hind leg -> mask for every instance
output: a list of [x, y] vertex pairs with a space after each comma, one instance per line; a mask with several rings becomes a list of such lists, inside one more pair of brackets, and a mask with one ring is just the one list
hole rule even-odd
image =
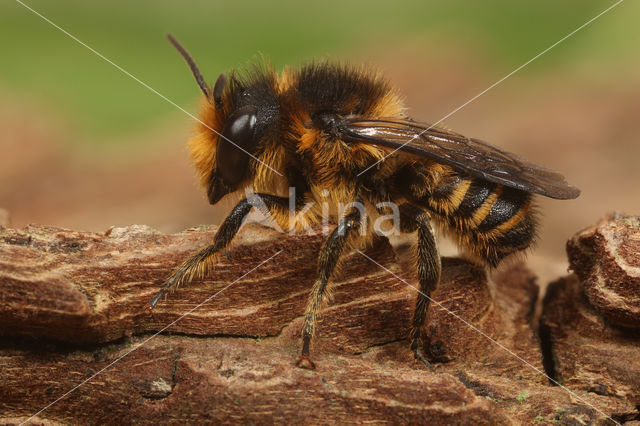
[[412, 206], [404, 205], [401, 208], [401, 229], [405, 232], [411, 232], [417, 230], [418, 234], [417, 249], [417, 269], [420, 288], [418, 294], [412, 320], [412, 327], [410, 333], [410, 348], [415, 358], [425, 364], [428, 368], [432, 369], [422, 353], [422, 331], [430, 301], [431, 292], [436, 289], [440, 279], [441, 265], [435, 234], [431, 224], [429, 214]]

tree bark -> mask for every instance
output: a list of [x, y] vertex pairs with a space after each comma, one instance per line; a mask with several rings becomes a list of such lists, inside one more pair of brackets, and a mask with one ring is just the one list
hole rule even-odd
[[[556, 337], [538, 340], [533, 315], [538, 293], [535, 276], [519, 263], [488, 279], [484, 270], [462, 259], [443, 258], [442, 280], [429, 309], [424, 347], [435, 371], [412, 359], [407, 338], [417, 285], [409, 250], [381, 241], [364, 252], [382, 267], [355, 251], [349, 254], [331, 285], [333, 298], [321, 315], [310, 355], [318, 367], [313, 371], [294, 367], [301, 347], [300, 331], [306, 300], [316, 275], [316, 257], [324, 236], [319, 234], [287, 236], [256, 224], [244, 226], [230, 250], [221, 255], [209, 277], [189, 283], [161, 301], [151, 314], [146, 307], [172, 270], [189, 255], [212, 240], [216, 228], [203, 227], [168, 236], [143, 226], [110, 229], [102, 235], [34, 225], [24, 229], [0, 228], [0, 390], [0, 423], [68, 424], [169, 423], [362, 422], [366, 421], [499, 424], [563, 421], [602, 422], [612, 416], [617, 422], [637, 417], [637, 393], [595, 392], [579, 383], [568, 391], [550, 384], [543, 372], [556, 376], [553, 362]], [[627, 333], [625, 344], [639, 347], [636, 334]], [[616, 376], [608, 378], [622, 387], [625, 381]], [[556, 307], [558, 298], [547, 303]]]

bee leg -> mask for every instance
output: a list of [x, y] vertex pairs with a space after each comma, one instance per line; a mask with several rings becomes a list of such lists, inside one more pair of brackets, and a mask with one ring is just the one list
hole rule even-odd
[[207, 271], [208, 265], [212, 257], [225, 248], [230, 243], [237, 233], [247, 215], [253, 207], [259, 208], [267, 213], [274, 207], [288, 208], [288, 199], [266, 194], [253, 194], [239, 202], [223, 222], [217, 232], [214, 238], [214, 242], [186, 260], [180, 267], [178, 267], [168, 279], [163, 287], [149, 303], [149, 309], [152, 310], [163, 296], [167, 293], [185, 282], [197, 277], [202, 276]]
[[304, 368], [315, 369], [315, 365], [310, 358], [310, 348], [311, 340], [315, 330], [315, 323], [319, 313], [326, 298], [327, 291], [327, 284], [331, 274], [337, 264], [345, 246], [348, 238], [359, 227], [361, 219], [360, 211], [355, 209], [348, 214], [332, 232], [321, 249], [318, 261], [318, 272], [319, 276], [314, 285], [307, 304], [305, 315], [305, 321], [302, 331], [303, 344], [302, 349], [301, 356], [296, 363], [296, 366]]
[[410, 348], [414, 355], [415, 359], [420, 361], [431, 370], [434, 370], [422, 353], [422, 330], [429, 305], [431, 292], [436, 289], [440, 278], [441, 264], [435, 234], [427, 213], [404, 204], [401, 208], [401, 221], [406, 220], [401, 225], [403, 231], [408, 232], [418, 229], [417, 252], [417, 262], [418, 276], [420, 287], [415, 306], [410, 334]]

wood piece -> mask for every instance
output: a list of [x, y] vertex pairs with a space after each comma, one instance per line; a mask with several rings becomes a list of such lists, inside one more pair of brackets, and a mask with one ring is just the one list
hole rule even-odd
[[621, 214], [612, 214], [603, 219], [596, 225], [583, 230], [568, 241], [567, 248], [571, 267], [578, 275], [584, 286], [584, 290], [590, 304], [611, 323], [640, 330], [640, 218]]
[[[287, 236], [254, 224], [243, 228], [230, 252], [223, 254], [210, 276], [185, 286], [166, 298], [151, 316], [145, 307], [170, 272], [188, 255], [212, 240], [216, 228], [203, 227], [170, 236], [143, 226], [111, 229], [102, 235], [40, 226], [0, 229], [0, 335], [0, 406], [0, 423], [20, 423], [58, 398], [64, 397], [30, 421], [37, 423], [108, 424], [124, 423], [275, 422], [356, 422], [371, 421], [482, 424], [530, 423], [536, 419], [546, 421], [569, 420], [594, 422], [633, 410], [625, 400], [577, 389], [578, 398], [557, 387], [549, 387], [545, 378], [533, 369], [543, 370], [542, 354], [531, 323], [538, 290], [532, 274], [519, 264], [488, 280], [483, 270], [461, 259], [443, 259], [442, 282], [429, 311], [425, 352], [432, 357], [435, 373], [413, 360], [406, 341], [415, 295], [416, 280], [406, 251], [383, 242], [364, 252], [388, 271], [355, 252], [349, 254], [333, 284], [333, 299], [320, 318], [312, 352], [318, 370], [310, 372], [293, 366], [300, 352], [300, 331], [306, 298], [315, 277], [316, 255], [323, 238], [320, 234]], [[181, 316], [216, 293], [220, 294], [185, 317]], [[438, 303], [462, 318], [465, 323], [441, 308]], [[91, 380], [64, 396], [87, 378]]]

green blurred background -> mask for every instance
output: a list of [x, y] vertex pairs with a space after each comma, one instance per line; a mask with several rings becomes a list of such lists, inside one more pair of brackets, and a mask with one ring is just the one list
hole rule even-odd
[[[210, 82], [220, 73], [267, 57], [277, 70], [319, 58], [364, 62], [381, 69], [405, 95], [412, 117], [435, 122], [614, 3], [590, 0], [520, 2], [492, 0], [488, 1], [303, 2], [295, 1], [266, 2], [58, 1], [29, 1], [23, 2], [188, 111], [197, 112], [199, 92], [183, 61], [163, 37], [170, 31], [188, 48]], [[8, 210], [16, 227], [35, 222], [100, 232], [115, 224], [145, 223], [167, 232], [202, 223], [217, 223], [230, 203], [210, 208], [193, 177], [184, 145], [193, 127], [192, 119], [15, 1], [7, 0], [0, 3], [0, 206]], [[541, 252], [561, 258], [564, 239], [613, 209], [637, 213], [640, 205], [636, 188], [640, 105], [639, 52], [640, 2], [627, 0], [445, 121], [446, 126], [492, 142], [562, 172], [585, 192], [579, 200], [567, 202], [541, 200], [545, 214]]]
[[[191, 106], [196, 93], [192, 80], [185, 75], [184, 65], [161, 36], [168, 32], [175, 34], [197, 59], [200, 66], [213, 80], [219, 71], [243, 66], [261, 53], [279, 68], [285, 64], [296, 65], [317, 57], [350, 58], [355, 54], [361, 60], [376, 62], [385, 58], [385, 51], [408, 41], [413, 48], [406, 58], [408, 67], [413, 59], [422, 63], [439, 60], [432, 49], [460, 45], [482, 50], [481, 56], [498, 76], [517, 67], [582, 24], [613, 3], [600, 1], [543, 1], [523, 3], [493, 0], [481, 2], [444, 1], [364, 2], [330, 1], [307, 3], [296, 1], [254, 2], [78, 1], [30, 1], [26, 4], [178, 104]], [[0, 8], [0, 33], [4, 66], [0, 70], [0, 84], [11, 94], [46, 103], [67, 118], [95, 143], [116, 142], [115, 137], [162, 122], [176, 112], [175, 108], [147, 90], [19, 4], [5, 0]], [[628, 2], [587, 30], [551, 51], [521, 74], [518, 79], [534, 78], [535, 74], [576, 61], [596, 63], [630, 57], [639, 47], [637, 25], [640, 8], [638, 2]], [[430, 78], [426, 69], [423, 78]]]

